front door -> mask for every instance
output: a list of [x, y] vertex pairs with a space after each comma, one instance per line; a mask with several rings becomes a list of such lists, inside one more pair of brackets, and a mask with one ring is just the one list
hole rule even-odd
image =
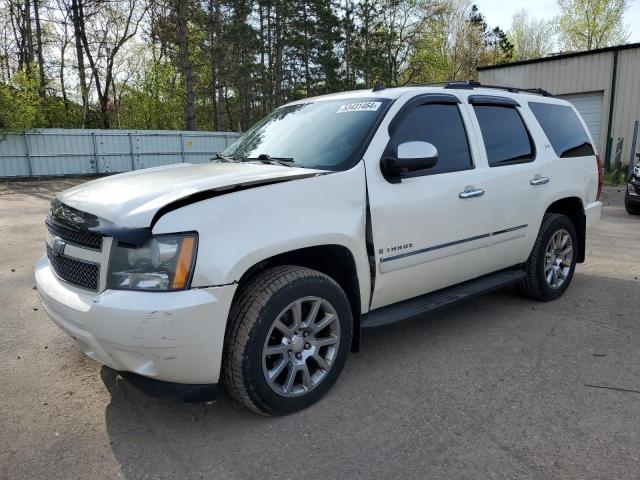
[[[486, 181], [486, 167], [477, 161], [480, 157], [477, 147], [476, 134], [457, 96], [440, 94], [415, 97], [407, 102], [391, 120], [386, 120], [380, 128], [389, 128], [389, 140], [383, 135], [376, 135], [378, 144], [372, 144], [365, 157], [368, 190], [376, 273], [371, 308], [374, 309], [458, 283], [486, 273], [487, 226], [489, 219], [489, 211], [484, 192]], [[437, 148], [439, 159], [435, 166], [401, 179], [386, 177], [381, 168], [381, 156], [397, 154], [398, 146], [411, 141], [428, 142]]]

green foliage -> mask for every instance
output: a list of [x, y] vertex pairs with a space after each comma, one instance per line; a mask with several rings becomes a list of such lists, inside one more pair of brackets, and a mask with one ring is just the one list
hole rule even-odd
[[40, 99], [38, 95], [38, 79], [30, 78], [23, 72], [18, 72], [12, 78], [11, 82], [7, 84], [0, 84], [0, 130], [7, 131], [17, 132], [37, 126], [43, 122], [43, 115], [41, 110]]
[[523, 9], [513, 16], [511, 27], [507, 35], [514, 48], [513, 55], [513, 59], [517, 61], [543, 57], [550, 54], [553, 50], [554, 46], [554, 26], [551, 21], [539, 20], [533, 18], [529, 18], [527, 11]]
[[[39, 82], [37, 66], [24, 62], [25, 50], [9, 51], [9, 61], [0, 66], [0, 128], [17, 130], [38, 127], [110, 127], [138, 129], [162, 129], [245, 130], [269, 112], [289, 101], [339, 91], [372, 87], [378, 79], [386, 86], [399, 86], [414, 82], [475, 79], [477, 66], [508, 61], [521, 50], [510, 35], [488, 24], [480, 10], [467, 0], [150, 0], [129, 2], [81, 2], [85, 12], [66, 12], [51, 4], [40, 12], [48, 45], [65, 45], [65, 58], [56, 58], [57, 48], [46, 48], [45, 82]], [[136, 34], [125, 28], [130, 14], [141, 22]], [[27, 28], [15, 32], [15, 44], [26, 45]], [[80, 79], [85, 77], [88, 88], [85, 113]], [[10, 27], [15, 18], [6, 19], [0, 13], [0, 26]], [[80, 40], [82, 57], [78, 58], [75, 35]], [[81, 33], [76, 32], [74, 18], [84, 25]], [[84, 59], [84, 76], [77, 70]]]
[[81, 119], [81, 108], [76, 104], [64, 103], [59, 97], [41, 97], [39, 93], [39, 78], [34, 74], [36, 70], [32, 67], [30, 75], [23, 71], [16, 72], [8, 83], [0, 83], [0, 131], [21, 132], [28, 129], [53, 127], [72, 128], [78, 127]]
[[476, 6], [464, 1], [450, 1], [440, 3], [436, 9], [432, 10], [431, 16], [424, 25], [414, 53], [410, 58], [407, 72], [413, 74], [413, 81], [428, 82], [459, 80], [472, 80], [477, 78], [477, 67], [481, 65], [501, 63], [511, 60], [513, 55], [513, 47], [506, 34], [498, 27], [490, 28], [484, 16]]
[[560, 43], [564, 49], [577, 51], [595, 49], [625, 43], [629, 37], [629, 32], [623, 21], [624, 14], [629, 8], [629, 0], [557, 0], [561, 12], [557, 20], [557, 25]]
[[173, 64], [167, 59], [159, 60], [153, 55], [149, 60], [142, 61], [136, 70], [131, 83], [123, 87], [123, 91], [118, 101], [115, 120], [119, 128], [136, 129], [170, 129], [178, 130], [183, 128], [183, 105], [184, 99], [183, 86]]

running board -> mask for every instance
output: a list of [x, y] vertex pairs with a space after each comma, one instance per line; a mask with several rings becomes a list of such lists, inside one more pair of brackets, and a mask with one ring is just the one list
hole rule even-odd
[[525, 271], [521, 269], [509, 269], [487, 275], [417, 297], [374, 310], [364, 315], [361, 320], [361, 328], [373, 328], [412, 319], [434, 311], [501, 288], [518, 282], [525, 278]]

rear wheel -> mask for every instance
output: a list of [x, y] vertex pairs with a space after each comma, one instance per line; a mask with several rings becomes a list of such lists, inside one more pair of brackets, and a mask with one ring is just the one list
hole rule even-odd
[[625, 208], [627, 212], [628, 213], [632, 215], [640, 215], [640, 203], [637, 203], [631, 202], [627, 196], [625, 196]]
[[520, 292], [530, 298], [545, 301], [553, 300], [559, 297], [566, 291], [574, 274], [577, 257], [577, 236], [573, 224], [568, 217], [560, 214], [546, 214], [544, 218], [531, 254], [526, 263], [526, 278], [519, 285]]
[[346, 294], [333, 279], [315, 270], [293, 266], [284, 266], [267, 270], [259, 274], [241, 289], [231, 311], [223, 361], [223, 381], [232, 397], [254, 411], [267, 415], [292, 413], [308, 406], [319, 400], [335, 382], [345, 362], [352, 336], [352, 314]]

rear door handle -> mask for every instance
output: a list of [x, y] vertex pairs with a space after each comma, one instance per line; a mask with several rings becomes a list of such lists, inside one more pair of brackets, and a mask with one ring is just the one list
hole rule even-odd
[[459, 193], [459, 198], [462, 199], [466, 199], [478, 197], [484, 195], [485, 191], [482, 189], [478, 189], [471, 187], [467, 187], [464, 191]]
[[530, 184], [533, 186], [542, 185], [546, 184], [550, 182], [550, 178], [548, 177], [543, 176], [539, 175], [535, 175], [533, 179], [530, 180]]

